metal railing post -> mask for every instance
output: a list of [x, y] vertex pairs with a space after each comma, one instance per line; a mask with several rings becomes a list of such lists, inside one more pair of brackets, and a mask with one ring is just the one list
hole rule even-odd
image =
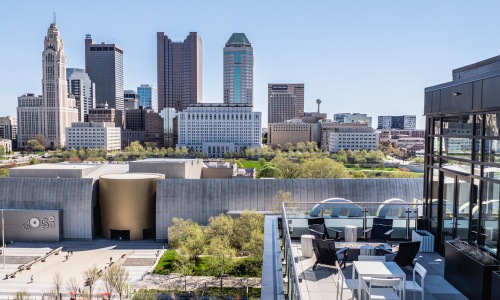
[[365, 205], [363, 208], [363, 238], [366, 242], [366, 238], [367, 216], [367, 209]]
[[409, 206], [408, 206], [406, 211], [407, 215], [406, 222], [406, 240], [410, 240], [409, 239], [410, 231], [409, 233], [410, 227], [410, 215], [411, 211]]

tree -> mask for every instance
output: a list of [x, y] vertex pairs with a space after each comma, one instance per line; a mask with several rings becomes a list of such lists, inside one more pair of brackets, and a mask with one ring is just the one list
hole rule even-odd
[[181, 246], [178, 250], [178, 254], [177, 258], [178, 259], [173, 262], [174, 271], [180, 273], [184, 278], [184, 289], [186, 292], [187, 288], [187, 276], [192, 275], [194, 271], [195, 265], [195, 261], [192, 260], [190, 256], [191, 254], [190, 249], [184, 246]]
[[37, 140], [29, 140], [27, 143], [26, 147], [25, 147], [28, 152], [34, 152], [45, 151], [45, 147]]
[[[129, 272], [121, 265], [116, 263], [111, 265], [104, 274], [104, 281], [106, 286], [110, 286], [118, 295], [120, 300], [121, 300], [123, 295], [127, 293], [130, 281]], [[112, 292], [109, 289], [108, 292]]]
[[6, 152], [5, 149], [6, 148], [2, 145], [0, 145], [0, 157], [4, 156]]
[[63, 281], [61, 276], [59, 272], [56, 272], [54, 275], [53, 280], [52, 287], [48, 295], [49, 299], [53, 299], [56, 300], [60, 299], [60, 295], [62, 294], [63, 285]]
[[0, 177], [9, 177], [9, 173], [8, 169], [4, 168], [0, 168]]
[[285, 191], [281, 190], [278, 190], [275, 195], [273, 199], [273, 205], [272, 209], [274, 212], [281, 213], [282, 209], [282, 203], [289, 204], [284, 206], [288, 209], [289, 208], [293, 209], [297, 208], [297, 204], [293, 204], [298, 202], [292, 197], [292, 193], [290, 192]]
[[306, 147], [306, 144], [303, 142], [298, 142], [296, 145], [296, 149], [299, 151], [303, 151]]
[[350, 178], [349, 174], [347, 170], [343, 165], [332, 160], [327, 158], [313, 158], [304, 162], [302, 166], [301, 178]]
[[352, 173], [352, 177], [355, 178], [366, 178], [367, 176], [361, 171], [356, 171]]
[[81, 284], [75, 277], [71, 277], [67, 282], [67, 288], [68, 294], [72, 295], [72, 296], [76, 295], [77, 292], [80, 291]]
[[210, 242], [207, 249], [208, 254], [213, 256], [213, 259], [209, 261], [210, 266], [213, 271], [220, 277], [220, 287], [222, 292], [223, 284], [223, 275], [229, 272], [232, 266], [232, 261], [236, 254], [233, 248], [230, 247], [229, 239], [226, 237], [217, 236], [211, 238]]
[[89, 287], [89, 299], [92, 299], [93, 293], [93, 287], [95, 283], [99, 278], [100, 276], [100, 272], [96, 266], [94, 265], [95, 266], [91, 267], [85, 271], [84, 270], [83, 276], [85, 283], [85, 285]]
[[283, 174], [280, 169], [271, 164], [266, 164], [258, 173], [259, 178], [282, 178], [283, 176]]
[[221, 213], [221, 214], [215, 217], [210, 217], [209, 220], [207, 235], [211, 238], [216, 237], [225, 238], [229, 238], [233, 236], [234, 224], [234, 219], [226, 214]]
[[264, 215], [249, 211], [245, 211], [234, 221], [233, 238], [233, 245], [239, 250], [243, 252], [243, 255], [249, 255], [260, 260], [262, 260], [264, 224]]
[[295, 178], [299, 178], [301, 172], [300, 167], [300, 165], [291, 161], [290, 159], [279, 156], [277, 156], [270, 162], [274, 165], [280, 170], [283, 175], [282, 178], [289, 179]]
[[35, 136], [34, 139], [38, 141], [40, 145], [45, 146], [46, 142], [45, 136], [41, 135], [43, 134], [39, 134]]
[[173, 218], [172, 223], [168, 228], [168, 232], [169, 244], [172, 248], [179, 249], [182, 247], [185, 252], [193, 262], [196, 262], [199, 256], [203, 253], [204, 249], [204, 245], [206, 244], [204, 232], [202, 227], [198, 224], [190, 220], [184, 220], [181, 218]]
[[30, 295], [26, 290], [22, 290], [17, 292], [16, 293], [14, 300], [30, 300]]

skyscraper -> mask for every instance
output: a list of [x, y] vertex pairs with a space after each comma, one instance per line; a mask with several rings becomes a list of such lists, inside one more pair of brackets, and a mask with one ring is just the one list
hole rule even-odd
[[76, 101], [76, 106], [78, 110], [78, 122], [87, 122], [88, 120], [87, 115], [88, 117], [89, 110], [95, 107], [95, 85], [91, 81], [87, 73], [83, 69], [73, 68], [67, 68], [66, 74], [68, 83], [68, 94], [74, 97]]
[[225, 45], [224, 50], [224, 103], [247, 104], [253, 107], [253, 65], [254, 67], [253, 50], [251, 44], [244, 33], [233, 33], [232, 35]]
[[17, 110], [18, 116], [18, 147], [25, 147], [27, 141], [39, 134], [43, 135], [45, 139], [45, 147], [56, 148], [65, 146], [66, 138], [66, 127], [70, 127], [72, 122], [78, 121], [78, 111], [75, 107], [75, 100], [72, 98], [68, 98], [68, 91], [66, 77], [66, 57], [64, 51], [64, 46], [57, 27], [55, 23], [51, 23], [44, 41], [44, 50], [42, 54], [43, 69], [42, 90], [42, 97], [36, 97], [32, 94], [19, 97]]
[[178, 111], [185, 110], [188, 105], [202, 102], [202, 41], [200, 36], [195, 32], [190, 32], [184, 42], [174, 42], [163, 32], [157, 32], [157, 69], [158, 91], [158, 111], [162, 111], [166, 107], [173, 108]]
[[416, 128], [416, 116], [414, 115], [404, 115], [400, 116], [378, 116], [378, 129], [395, 129], [412, 130]]
[[294, 118], [299, 118], [304, 116], [304, 84], [268, 84], [268, 123], [281, 123], [287, 120], [290, 120]]
[[86, 71], [96, 88], [96, 106], [102, 106], [107, 102], [110, 107], [119, 110], [124, 110], [123, 77], [123, 51], [118, 45], [101, 43], [96, 45], [91, 37], [88, 33], [85, 40], [85, 63]]
[[139, 95], [139, 99], [140, 103], [139, 106], [143, 106], [147, 109], [152, 109], [157, 112], [158, 112], [158, 98], [157, 89], [152, 86], [153, 85], [145, 84], [141, 84], [141, 86], [137, 87], [137, 94]]

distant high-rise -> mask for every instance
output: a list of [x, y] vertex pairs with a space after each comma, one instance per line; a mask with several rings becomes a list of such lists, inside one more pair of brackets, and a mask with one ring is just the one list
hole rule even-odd
[[145, 84], [141, 84], [141, 86], [137, 87], [137, 95], [138, 93], [140, 99], [139, 102], [140, 102], [139, 106], [143, 106], [147, 109], [152, 109], [157, 112], [158, 112], [158, 100], [157, 89], [152, 86], [153, 85]]
[[85, 63], [86, 71], [96, 88], [96, 107], [108, 103], [109, 107], [119, 110], [124, 110], [123, 75], [123, 51], [118, 45], [101, 43], [96, 45], [90, 35], [86, 35], [85, 44]]
[[130, 109], [138, 109], [139, 107], [140, 97], [135, 90], [124, 90], [124, 108], [125, 110]]
[[281, 123], [294, 118], [299, 118], [304, 116], [304, 84], [268, 84], [268, 123]]
[[224, 103], [247, 104], [253, 107], [253, 68], [254, 64], [253, 53], [253, 49], [251, 44], [244, 33], [233, 33], [229, 40], [226, 43], [224, 49]]
[[202, 41], [200, 36], [195, 32], [190, 32], [184, 42], [174, 42], [163, 32], [157, 32], [157, 70], [158, 92], [158, 104], [157, 111], [161, 111], [166, 107], [181, 111], [186, 109], [188, 105], [202, 102]]
[[353, 113], [336, 113], [338, 114], [334, 114], [333, 119], [335, 122], [342, 123], [364, 123], [368, 124], [368, 127], [372, 127], [372, 117], [368, 117], [367, 114]]
[[16, 117], [8, 116], [4, 117], [0, 117], [0, 139], [4, 139], [15, 140], [17, 139], [17, 121]]
[[74, 98], [68, 98], [68, 91], [66, 77], [66, 57], [64, 51], [64, 45], [57, 27], [55, 23], [51, 23], [44, 41], [44, 50], [42, 54], [43, 75], [42, 84], [42, 97], [37, 97], [33, 94], [24, 95], [18, 98], [18, 106], [17, 110], [18, 118], [18, 147], [25, 147], [28, 140], [32, 139], [37, 135], [43, 135], [45, 140], [45, 147], [55, 148], [64, 147], [66, 142], [66, 127], [70, 127], [72, 122], [78, 121], [78, 113]]
[[95, 85], [91, 81], [87, 73], [83, 69], [73, 68], [67, 68], [66, 73], [68, 84], [68, 94], [74, 97], [76, 101], [76, 106], [78, 110], [78, 121], [81, 122], [88, 121], [87, 117], [90, 109], [95, 108]]
[[394, 129], [411, 130], [416, 128], [416, 116], [414, 115], [403, 115], [401, 116], [379, 116], [378, 119], [378, 129]]

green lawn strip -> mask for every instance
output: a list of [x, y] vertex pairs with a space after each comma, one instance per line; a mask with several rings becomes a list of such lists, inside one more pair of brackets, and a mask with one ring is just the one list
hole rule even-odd
[[262, 167], [259, 162], [260, 161], [245, 160], [241, 160], [245, 168], [249, 168], [262, 169]]
[[177, 254], [175, 250], [166, 250], [165, 252], [160, 259], [156, 267], [155, 268], [155, 273], [160, 274], [167, 274], [171, 272], [173, 268], [173, 263], [176, 259]]
[[397, 171], [398, 169], [399, 168], [388, 167], [383, 169], [379, 167], [375, 168], [362, 168], [348, 167], [347, 169], [350, 171], [354, 170], [365, 171]]
[[[261, 277], [261, 262], [248, 257], [244, 257], [242, 258], [235, 258], [233, 261], [231, 271], [229, 272], [229, 276], [234, 277]], [[176, 260], [176, 254], [175, 250], [167, 250], [160, 259], [155, 269], [155, 273], [160, 274], [168, 274], [174, 271], [174, 266], [173, 265]], [[217, 274], [210, 268], [211, 262], [214, 258], [210, 256], [200, 256], [197, 261], [195, 267], [193, 276], [217, 276]]]

